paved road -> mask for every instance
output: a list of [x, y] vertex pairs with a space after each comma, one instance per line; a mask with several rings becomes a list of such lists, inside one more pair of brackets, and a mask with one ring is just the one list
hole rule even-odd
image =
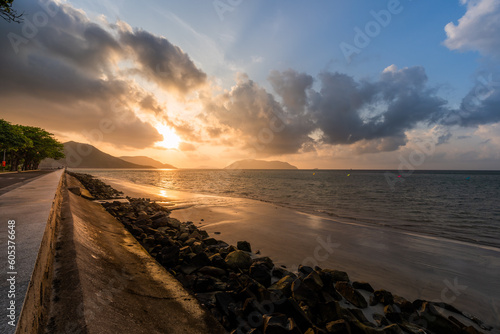
[[[19, 173], [9, 174], [15, 177], [24, 174], [30, 174], [37, 177], [24, 184], [18, 183], [28, 180], [24, 179], [10, 186], [15, 188], [0, 196], [0, 274], [0, 333], [10, 334], [14, 332], [15, 328], [7, 323], [7, 310], [10, 300], [15, 300], [16, 325], [19, 317], [19, 313], [23, 304], [25, 295], [31, 276], [50, 211], [60, 178], [63, 170], [50, 173], [37, 172], [33, 174], [29, 173]], [[9, 269], [7, 254], [8, 226], [8, 220], [15, 220], [15, 263], [14, 270]], [[10, 285], [7, 279], [15, 275], [15, 298], [9, 298]], [[16, 274], [7, 274], [14, 271]], [[2, 178], [9, 175], [5, 173]]]
[[0, 195], [5, 193], [20, 186], [20, 182], [24, 184], [49, 173], [54, 172], [51, 170], [46, 170], [42, 171], [38, 170], [37, 171], [33, 171], [18, 173], [17, 172], [11, 173], [0, 173]]

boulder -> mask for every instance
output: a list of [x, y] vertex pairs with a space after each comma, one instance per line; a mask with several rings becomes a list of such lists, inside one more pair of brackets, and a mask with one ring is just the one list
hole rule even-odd
[[264, 325], [264, 334], [299, 334], [303, 333], [297, 328], [297, 326], [292, 318], [288, 318], [286, 314], [273, 314], [269, 315], [263, 315]]
[[321, 270], [320, 274], [325, 282], [335, 284], [335, 283], [340, 281], [345, 282], [349, 282], [349, 278], [347, 273], [342, 271], [328, 269], [324, 269], [322, 270]]
[[275, 283], [269, 287], [269, 290], [278, 290], [286, 296], [290, 296], [291, 292], [291, 287], [293, 282], [296, 278], [294, 276], [288, 275], [279, 280], [279, 281]]
[[249, 268], [252, 264], [252, 260], [249, 254], [245, 252], [240, 250], [237, 250], [232, 252], [227, 255], [225, 261], [228, 267], [234, 270], [243, 269], [249, 269]]
[[251, 252], [251, 244], [246, 241], [238, 241], [237, 244], [237, 249], [240, 250], [248, 252]]
[[220, 268], [215, 267], [211, 266], [205, 266], [201, 268], [197, 271], [205, 275], [207, 275], [215, 277], [221, 277], [225, 275], [226, 275], [226, 271]]
[[353, 305], [359, 308], [366, 308], [368, 305], [364, 297], [347, 282], [342, 281], [338, 281], [335, 285], [336, 290], [348, 301]]
[[362, 282], [356, 281], [352, 283], [352, 285], [354, 288], [359, 290], [359, 289], [367, 291], [373, 293], [374, 291], [374, 290], [370, 284], [366, 282]]
[[257, 262], [257, 263], [254, 262], [250, 267], [249, 271], [249, 275], [258, 282], [266, 287], [268, 287], [271, 283], [271, 275], [270, 270], [266, 264]]
[[161, 264], [166, 267], [172, 267], [176, 265], [178, 263], [179, 259], [179, 252], [180, 250], [178, 246], [172, 245], [173, 246], [169, 246], [162, 248], [161, 253]]
[[373, 306], [378, 304], [379, 303], [383, 304], [384, 306], [392, 304], [394, 304], [394, 299], [391, 293], [385, 290], [376, 290], [370, 298], [370, 305]]
[[350, 330], [348, 323], [345, 320], [341, 319], [340, 320], [332, 321], [328, 323], [327, 322], [326, 329], [327, 333], [332, 334], [340, 334], [351, 333]]

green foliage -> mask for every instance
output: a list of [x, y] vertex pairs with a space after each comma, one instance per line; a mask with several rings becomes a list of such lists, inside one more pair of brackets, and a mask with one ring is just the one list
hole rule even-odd
[[16, 10], [13, 9], [13, 1], [15, 0], [0, 0], [0, 17], [9, 22], [15, 22], [19, 23], [22, 21], [21, 18], [23, 14], [18, 14]]
[[59, 159], [64, 158], [63, 145], [53, 138], [52, 134], [40, 128], [36, 127], [17, 125], [13, 125], [0, 118], [0, 145], [1, 155], [5, 150], [7, 158], [6, 161], [9, 161], [10, 170], [17, 170], [17, 166], [22, 165], [24, 170], [37, 169], [39, 164], [43, 159], [48, 158]]

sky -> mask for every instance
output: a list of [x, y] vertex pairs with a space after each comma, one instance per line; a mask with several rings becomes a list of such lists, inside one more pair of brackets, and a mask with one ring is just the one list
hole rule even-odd
[[256, 159], [286, 161], [300, 168], [351, 169], [500, 169], [500, 6], [499, 0], [394, 0], [310, 1], [228, 0], [150, 1], [114, 0], [86, 1], [16, 0], [13, 7], [24, 14], [22, 24], [0, 22], [0, 117], [12, 123], [43, 127], [63, 142], [70, 140], [92, 144], [104, 152], [117, 156], [145, 155], [182, 168], [221, 168], [237, 160]]

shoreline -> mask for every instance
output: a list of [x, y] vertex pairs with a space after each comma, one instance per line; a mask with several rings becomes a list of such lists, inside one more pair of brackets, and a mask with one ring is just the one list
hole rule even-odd
[[[170, 204], [188, 203], [188, 208], [173, 209], [171, 216], [182, 221], [193, 221], [197, 227], [203, 228], [212, 236], [233, 244], [243, 239], [248, 241], [265, 256], [270, 256], [277, 264], [287, 266], [288, 270], [295, 268], [305, 259], [314, 260], [316, 251], [319, 266], [347, 271], [354, 280], [369, 281], [374, 287], [387, 289], [406, 298], [449, 301], [455, 306], [473, 315], [481, 315], [487, 323], [500, 328], [499, 312], [500, 308], [500, 283], [496, 282], [500, 274], [500, 250], [464, 242], [383, 229], [382, 227], [343, 223], [321, 217], [294, 211], [264, 202], [230, 197], [220, 202], [220, 196], [196, 194], [165, 190], [153, 186], [139, 185], [126, 181], [103, 178], [105, 182], [131, 196], [164, 199]], [[330, 255], [318, 249], [317, 237], [326, 237], [333, 234], [331, 244], [339, 244]], [[205, 198], [209, 204], [193, 206], [189, 204]], [[463, 291], [456, 289], [452, 294], [454, 285], [467, 288]]]

